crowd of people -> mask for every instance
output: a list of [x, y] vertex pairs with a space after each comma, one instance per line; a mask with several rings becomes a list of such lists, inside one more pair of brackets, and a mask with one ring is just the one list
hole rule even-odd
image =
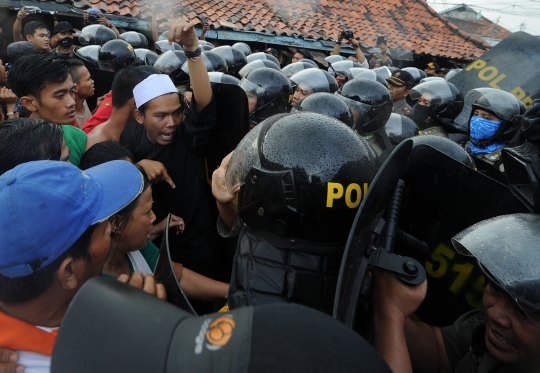
[[[347, 339], [339, 358], [333, 347], [292, 350], [288, 365], [302, 372], [301, 359], [317, 361], [319, 370], [348, 371], [359, 356], [356, 347], [379, 361], [370, 363], [367, 371], [423, 372], [540, 372], [540, 239], [537, 214], [507, 215], [479, 222], [453, 238], [456, 251], [474, 256], [486, 279], [482, 310], [472, 310], [446, 328], [427, 325], [413, 316], [426, 296], [427, 281], [415, 286], [405, 285], [392, 271], [372, 269], [372, 334], [362, 334], [376, 349], [371, 350], [356, 333], [320, 315], [333, 313], [345, 246], [360, 204], [370, 196], [370, 187], [383, 168], [392, 168], [396, 149], [419, 136], [434, 149], [489, 177], [526, 194], [515, 200], [536, 213], [540, 204], [538, 140], [538, 102], [529, 108], [507, 91], [480, 87], [464, 93], [448, 80], [460, 71], [441, 68], [434, 61], [419, 67], [395, 68], [386, 44], [380, 44], [381, 54], [365, 56], [351, 32], [343, 31], [323, 65], [307, 49], [294, 50], [290, 64], [275, 47], [254, 53], [246, 42], [216, 46], [198, 35], [192, 22], [179, 17], [154, 43], [136, 31], [120, 32], [97, 8], [85, 10], [85, 22], [91, 23], [78, 32], [67, 21], [56, 19], [52, 34], [41, 21], [24, 22], [29, 10], [22, 7], [13, 26], [14, 42], [7, 47], [8, 63], [0, 66], [0, 237], [0, 372], [50, 372], [57, 333], [67, 333], [78, 324], [62, 325], [70, 304], [98, 276], [131, 285], [161, 300], [167, 300], [165, 286], [153, 277], [161, 252], [158, 246], [166, 229], [172, 272], [197, 314], [238, 315], [226, 337], [207, 349], [214, 352], [227, 344], [234, 330], [255, 329], [265, 321], [243, 319], [242, 309], [273, 306], [272, 313], [299, 312], [298, 319], [317, 320], [333, 333], [334, 343]], [[284, 332], [263, 342], [253, 337], [251, 351], [287, 344], [297, 324], [285, 318], [266, 321]], [[246, 371], [226, 363], [239, 357], [228, 351], [210, 371]], [[273, 359], [257, 360], [254, 351], [249, 371], [264, 371], [280, 364]], [[296, 344], [317, 342], [316, 331], [305, 326]], [[105, 360], [86, 352], [88, 361], [78, 363], [89, 372]], [[529, 174], [518, 173], [508, 158], [519, 159]], [[345, 58], [339, 53], [345, 40], [356, 54]], [[279, 308], [283, 303], [301, 304], [311, 309]], [[214, 144], [227, 141], [229, 148], [217, 153]], [[117, 323], [110, 332], [120, 334], [127, 326]], [[138, 320], [153, 325], [156, 317]], [[209, 163], [219, 154], [220, 166]], [[226, 85], [236, 86], [234, 91], [219, 88]], [[231, 144], [230, 136], [244, 139]], [[160, 303], [151, 303], [159, 315]], [[96, 98], [96, 88], [106, 89]], [[211, 368], [201, 362], [200, 371]]]

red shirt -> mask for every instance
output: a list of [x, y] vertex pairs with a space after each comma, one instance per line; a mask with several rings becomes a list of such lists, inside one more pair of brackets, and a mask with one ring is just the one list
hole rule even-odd
[[82, 129], [86, 134], [90, 133], [94, 128], [108, 120], [110, 118], [112, 111], [112, 92], [109, 92], [96, 111], [94, 115], [85, 122]]

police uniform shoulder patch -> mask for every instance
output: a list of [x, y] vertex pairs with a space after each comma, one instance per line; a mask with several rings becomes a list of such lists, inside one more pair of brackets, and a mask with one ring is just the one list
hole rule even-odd
[[410, 117], [412, 117], [411, 108], [407, 105], [402, 108], [402, 109], [405, 115], [405, 116]]

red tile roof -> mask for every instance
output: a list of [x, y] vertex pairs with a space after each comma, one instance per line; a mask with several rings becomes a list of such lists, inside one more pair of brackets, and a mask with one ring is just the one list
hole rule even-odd
[[195, 20], [198, 14], [207, 16], [214, 29], [221, 27], [219, 20], [231, 22], [241, 31], [253, 31], [270, 34], [291, 36], [326, 41], [335, 40], [340, 29], [350, 29], [365, 48], [375, 47], [378, 34], [388, 35], [388, 47], [396, 49], [400, 49], [416, 53], [456, 59], [473, 60], [489, 49], [489, 45], [481, 40], [470, 36], [442, 17], [423, 0], [380, 0], [376, 1], [340, 0], [208, 0], [162, 0], [158, 2], [154, 0], [73, 0], [76, 7], [94, 6], [110, 13], [141, 18], [149, 18], [153, 12], [152, 5], [156, 7], [156, 19], [161, 22], [172, 19], [172, 9], [181, 4], [189, 17]]

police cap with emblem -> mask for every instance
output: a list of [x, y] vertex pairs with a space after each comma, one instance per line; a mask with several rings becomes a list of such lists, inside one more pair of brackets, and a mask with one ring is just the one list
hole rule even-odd
[[409, 89], [412, 88], [415, 84], [415, 80], [414, 78], [409, 72], [401, 70], [397, 70], [392, 73], [391, 77], [386, 79], [386, 81], [398, 87], [405, 86]]

